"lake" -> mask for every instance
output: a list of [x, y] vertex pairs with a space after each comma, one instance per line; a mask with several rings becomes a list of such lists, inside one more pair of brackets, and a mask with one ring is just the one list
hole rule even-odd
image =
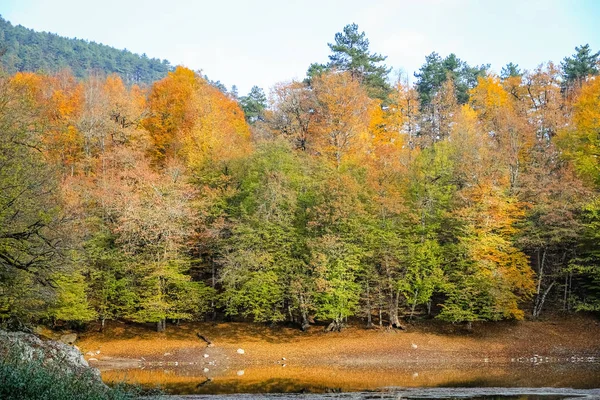
[[481, 399], [543, 399], [548, 400], [584, 397], [589, 398], [600, 398], [600, 360], [596, 357], [542, 360], [512, 358], [500, 363], [490, 360], [474, 363], [460, 363], [444, 362], [438, 364], [415, 362], [394, 366], [376, 364], [354, 368], [330, 366], [311, 367], [295, 366], [281, 363], [270, 366], [244, 366], [241, 370], [232, 365], [223, 369], [202, 367], [193, 364], [157, 363], [140, 364], [138, 368], [101, 370], [103, 378], [107, 383], [126, 382], [135, 383], [147, 388], [158, 387], [170, 395], [185, 395], [191, 399], [247, 399], [251, 398], [282, 399], [440, 399], [460, 398]]

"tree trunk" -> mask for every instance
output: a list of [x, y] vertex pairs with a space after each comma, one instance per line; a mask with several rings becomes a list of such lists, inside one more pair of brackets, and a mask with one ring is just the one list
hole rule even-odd
[[392, 328], [400, 329], [404, 329], [404, 326], [400, 323], [398, 315], [399, 303], [399, 297], [400, 293], [396, 291], [396, 294], [392, 293], [390, 294], [389, 325]]
[[542, 295], [543, 295], [545, 299], [545, 294], [542, 294], [542, 282], [544, 275], [544, 270], [546, 254], [546, 250], [545, 248], [542, 255], [540, 259], [540, 253], [539, 248], [537, 252], [538, 274], [538, 279], [536, 287], [536, 296], [534, 302], [533, 312], [532, 313], [534, 318], [537, 318], [541, 309], [540, 303], [543, 302]]
[[568, 275], [569, 274], [565, 275], [564, 293], [563, 306], [563, 310], [566, 311], [567, 311], [567, 302], [568, 284]]
[[416, 308], [418, 294], [419, 290], [417, 289], [415, 292], [415, 297], [413, 301], [413, 303], [411, 307], [411, 311], [410, 314], [409, 319], [411, 322], [415, 311], [415, 307]]
[[[213, 295], [211, 298], [211, 300], [212, 316], [212, 320], [215, 321], [217, 316], [215, 300]], [[215, 289], [216, 283], [216, 279], [215, 266], [214, 262], [211, 261], [212, 267], [212, 288]]]
[[545, 300], [548, 294], [554, 285], [556, 281], [553, 281], [544, 292], [540, 298], [539, 302], [537, 302], [536, 306], [534, 309], [533, 316], [534, 318], [538, 318], [541, 313]]
[[325, 330], [327, 331], [325, 332], [335, 332], [333, 331], [341, 332], [342, 328], [343, 330], [344, 325], [341, 318], [336, 318], [331, 322]]
[[373, 327], [372, 318], [372, 310], [370, 296], [370, 289], [368, 279], [366, 283], [367, 304], [367, 328], [371, 328]]
[[157, 322], [157, 332], [164, 332], [166, 328], [166, 319], [162, 319]]
[[307, 308], [305, 302], [304, 297], [301, 293], [299, 297], [300, 303], [300, 307], [302, 322], [301, 327], [302, 331], [304, 331], [308, 330], [310, 326], [310, 322], [308, 317]]

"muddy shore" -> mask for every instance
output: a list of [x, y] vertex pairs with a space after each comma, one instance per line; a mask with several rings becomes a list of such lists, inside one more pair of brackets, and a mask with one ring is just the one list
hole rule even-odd
[[[130, 381], [147, 386], [158, 384], [172, 393], [238, 393], [324, 391], [334, 387], [344, 391], [373, 390], [390, 386], [416, 387], [464, 385], [468, 382], [483, 382], [480, 386], [494, 386], [509, 381], [518, 386], [546, 386], [592, 388], [600, 384], [600, 322], [594, 317], [571, 317], [560, 320], [507, 322], [477, 324], [471, 333], [462, 327], [430, 321], [410, 324], [405, 331], [382, 329], [368, 330], [355, 325], [339, 333], [326, 333], [317, 327], [306, 333], [290, 328], [241, 323], [194, 323], [168, 327], [165, 333], [157, 333], [144, 327], [113, 323], [103, 332], [90, 331], [80, 336], [78, 344], [91, 365], [99, 368], [106, 382]], [[212, 342], [210, 347], [198, 334]]]

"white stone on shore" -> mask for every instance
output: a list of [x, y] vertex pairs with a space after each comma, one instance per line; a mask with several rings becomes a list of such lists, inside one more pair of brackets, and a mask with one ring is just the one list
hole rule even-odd
[[240, 348], [240, 349], [237, 350], [237, 353], [239, 354], [243, 354], [246, 352], [244, 350]]

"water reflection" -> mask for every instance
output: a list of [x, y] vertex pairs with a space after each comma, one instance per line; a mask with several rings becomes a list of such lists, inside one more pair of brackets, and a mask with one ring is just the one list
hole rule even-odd
[[340, 368], [333, 366], [308, 367], [256, 366], [232, 367], [215, 373], [191, 366], [181, 367], [154, 367], [141, 369], [109, 370], [102, 371], [103, 378], [107, 383], [126, 382], [139, 384], [146, 387], [160, 386], [165, 391], [172, 394], [223, 394], [246, 393], [338, 393], [372, 391], [379, 391], [394, 387], [410, 388], [457, 387], [466, 388], [515, 387], [539, 388], [544, 387], [589, 389], [600, 387], [600, 363], [583, 365], [569, 364], [517, 365], [513, 364], [439, 365], [434, 366], [414, 364], [389, 368], [375, 366], [368, 368]]

